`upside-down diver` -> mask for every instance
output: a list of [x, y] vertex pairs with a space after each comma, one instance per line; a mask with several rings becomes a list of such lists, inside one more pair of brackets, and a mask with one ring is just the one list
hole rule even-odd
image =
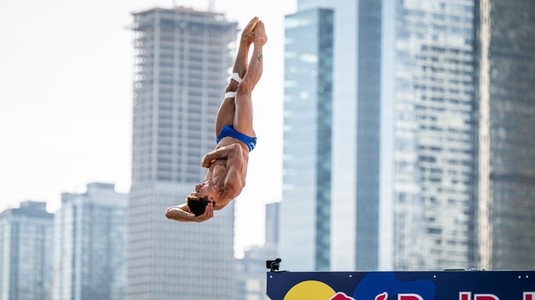
[[[240, 194], [245, 185], [249, 154], [254, 148], [257, 141], [253, 126], [252, 91], [260, 79], [263, 71], [263, 59], [262, 48], [267, 41], [264, 24], [259, 18], [255, 17], [248, 24], [242, 32], [238, 49], [230, 81], [227, 87], [224, 99], [219, 109], [215, 123], [216, 146], [214, 150], [205, 154], [200, 165], [208, 170], [204, 182], [195, 185], [194, 190], [186, 198], [185, 202], [176, 206], [169, 207], [164, 215], [169, 219], [185, 222], [203, 222], [213, 217], [214, 210], [220, 210]], [[253, 51], [248, 64], [249, 50], [252, 43]]]

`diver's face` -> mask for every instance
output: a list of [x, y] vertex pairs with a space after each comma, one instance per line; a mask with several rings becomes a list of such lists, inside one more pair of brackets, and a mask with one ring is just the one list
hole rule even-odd
[[204, 183], [199, 183], [195, 185], [195, 187], [194, 191], [199, 193], [200, 192], [201, 192], [207, 188], [208, 184], [207, 182], [202, 182]]
[[210, 186], [207, 182], [202, 182], [204, 183], [200, 183], [196, 184], [194, 190], [190, 195], [195, 196], [201, 198], [205, 196], [207, 196], [210, 198], [211, 194], [211, 190], [212, 190]]

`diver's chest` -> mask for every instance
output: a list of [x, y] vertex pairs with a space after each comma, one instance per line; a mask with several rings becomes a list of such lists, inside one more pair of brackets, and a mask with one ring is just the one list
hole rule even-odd
[[226, 160], [222, 160], [220, 159], [213, 163], [213, 178], [216, 179], [221, 176], [223, 176], [225, 175], [227, 171]]

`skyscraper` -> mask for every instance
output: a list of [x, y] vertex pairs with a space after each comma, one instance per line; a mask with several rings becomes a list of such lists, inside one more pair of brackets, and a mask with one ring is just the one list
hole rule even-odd
[[334, 53], [332, 137], [332, 208], [331, 255], [331, 269], [375, 270], [380, 269], [437, 269], [469, 266], [473, 257], [475, 197], [474, 184], [475, 154], [474, 97], [474, 36], [473, 1], [373, 1], [302, 1], [298, 2], [300, 10], [320, 6], [334, 9]]
[[222, 14], [178, 7], [171, 9], [156, 8], [134, 14], [135, 54], [132, 182], [128, 211], [129, 220], [128, 263], [128, 298], [133, 299], [234, 299], [234, 262], [233, 251], [234, 229], [234, 207], [232, 203], [223, 210], [215, 212], [214, 218], [204, 223], [178, 223], [166, 219], [164, 215], [166, 207], [183, 203], [185, 196], [193, 189], [195, 184], [203, 181], [206, 172], [200, 165], [203, 155], [215, 146], [214, 121], [228, 81], [228, 70], [232, 65], [232, 52], [237, 32], [237, 23], [229, 22]]
[[[300, 0], [297, 8], [302, 12], [322, 6], [334, 9], [334, 56], [332, 96], [332, 155], [327, 159], [331, 164], [331, 208], [330, 255], [331, 269], [417, 269], [467, 268], [481, 263], [484, 268], [526, 268], [531, 259], [527, 245], [533, 238], [533, 231], [527, 231], [533, 219], [533, 160], [534, 134], [528, 129], [533, 127], [533, 81], [535, 74], [532, 70], [533, 42], [528, 33], [535, 28], [530, 15], [534, 9], [533, 2], [520, 0], [508, 2], [463, 0], [457, 1], [434, 0], [386, 1]], [[299, 244], [293, 237], [300, 229], [283, 222], [292, 212], [285, 206], [286, 196], [282, 204], [281, 248], [290, 243]], [[312, 233], [318, 214], [306, 210], [298, 222], [308, 224]], [[301, 173], [314, 171], [315, 158], [301, 156]], [[290, 40], [314, 46], [305, 35]], [[296, 253], [286, 252], [282, 259], [300, 260]], [[293, 187], [293, 182], [285, 175], [283, 185]], [[300, 113], [305, 115], [311, 108], [302, 105]], [[287, 159], [294, 150], [285, 148], [284, 154]], [[284, 96], [291, 100], [296, 93]], [[287, 21], [287, 28], [294, 24]]]
[[235, 299], [240, 300], [252, 300], [269, 299], [266, 295], [266, 260], [271, 260], [277, 257], [279, 214], [280, 202], [266, 204], [265, 225], [265, 242], [263, 246], [255, 246], [245, 250], [243, 258], [239, 260], [239, 271], [237, 275], [237, 293]]
[[284, 127], [283, 174], [283, 200], [281, 204], [280, 230], [280, 255], [284, 258], [289, 258], [287, 266], [293, 270], [328, 270], [330, 266], [331, 182], [331, 145], [332, 123], [333, 39], [333, 10], [323, 9], [309, 9], [286, 17]]
[[44, 202], [27, 201], [21, 203], [20, 208], [6, 210], [0, 214], [0, 300], [17, 299], [45, 299], [49, 291], [52, 266], [52, 258], [50, 254], [52, 250], [53, 240], [53, 215], [48, 213]]
[[380, 187], [390, 192], [379, 200], [391, 204], [393, 244], [391, 250], [393, 268], [397, 270], [438, 270], [446, 268], [467, 268], [474, 265], [473, 254], [475, 244], [475, 177], [477, 130], [475, 119], [474, 72], [475, 53], [474, 48], [474, 0], [459, 1], [405, 1], [385, 6], [386, 14], [397, 22], [383, 21], [383, 32], [393, 39], [383, 46], [384, 53], [382, 89], [382, 126], [388, 126], [381, 137], [385, 155], [381, 157], [382, 173], [391, 172], [391, 182], [386, 182]]
[[78, 300], [101, 299], [119, 300], [124, 299], [126, 283], [126, 210], [127, 194], [115, 192], [113, 184], [101, 183], [89, 183], [87, 187], [87, 192], [81, 194], [63, 193], [61, 207], [55, 215], [54, 228], [54, 247], [52, 288], [54, 300], [67, 299]]
[[[313, 173], [316, 160], [325, 160], [329, 170], [329, 190], [321, 189], [325, 199], [321, 209], [325, 211], [329, 210], [329, 221], [317, 215], [314, 209], [320, 210], [320, 206], [304, 205], [305, 209], [313, 209], [301, 214], [307, 221], [302, 223], [320, 221], [325, 222], [331, 228], [320, 237], [328, 247], [328, 251], [322, 250], [325, 254], [323, 266], [334, 270], [363, 269], [377, 269], [379, 265], [379, 221], [379, 183], [380, 128], [378, 126], [380, 115], [380, 78], [382, 43], [381, 23], [382, 19], [382, 1], [347, 1], [299, 0], [297, 13], [325, 7], [333, 10], [332, 30], [333, 42], [331, 48], [333, 52], [330, 86], [332, 97], [318, 100], [330, 103], [332, 115], [322, 117], [322, 123], [329, 123], [331, 138], [307, 142], [312, 143], [330, 143], [330, 155], [311, 158], [300, 156], [300, 174]], [[285, 231], [298, 231], [290, 226], [285, 226], [284, 219], [293, 213], [287, 209], [287, 203], [296, 200], [287, 198], [285, 192], [281, 206], [281, 256], [286, 266], [300, 260], [301, 254], [296, 250], [292, 253], [284, 252], [284, 245], [298, 245], [302, 244], [289, 238], [291, 234], [298, 234]], [[314, 49], [316, 45], [296, 35], [294, 44]], [[309, 107], [298, 107], [300, 115], [306, 114]], [[313, 198], [309, 195], [303, 195], [301, 205]], [[291, 182], [284, 176], [283, 187]], [[314, 263], [309, 263], [306, 268], [310, 269]], [[315, 84], [308, 79], [307, 84]], [[286, 26], [293, 26], [291, 22]]]
[[479, 116], [479, 234], [481, 267], [488, 269], [535, 269], [535, 257], [533, 253], [533, 242], [535, 238], [535, 143], [535, 66], [535, 40], [532, 35], [535, 30], [535, 2], [527, 0], [504, 1], [485, 0], [476, 2], [478, 59], [477, 91], [479, 102], [478, 112]]
[[265, 230], [265, 242], [264, 247], [271, 247], [275, 248], [275, 252], [277, 251], [276, 247], [279, 243], [280, 238], [280, 231], [279, 227], [280, 221], [280, 202], [274, 202], [266, 205]]

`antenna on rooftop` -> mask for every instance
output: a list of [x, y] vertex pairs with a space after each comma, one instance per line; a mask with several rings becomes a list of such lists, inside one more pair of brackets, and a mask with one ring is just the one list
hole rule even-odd
[[215, 11], [215, 0], [208, 0], [208, 11], [212, 12]]

